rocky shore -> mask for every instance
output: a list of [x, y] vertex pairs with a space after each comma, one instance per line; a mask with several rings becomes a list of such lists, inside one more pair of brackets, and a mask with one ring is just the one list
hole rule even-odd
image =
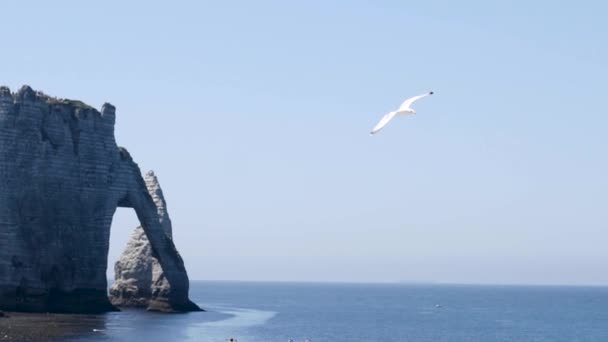
[[41, 342], [60, 341], [66, 338], [91, 334], [97, 334], [102, 332], [105, 328], [105, 319], [103, 315], [85, 315], [63, 314], [35, 313], [28, 313], [10, 312], [3, 315], [0, 319], [0, 341], [23, 342]]

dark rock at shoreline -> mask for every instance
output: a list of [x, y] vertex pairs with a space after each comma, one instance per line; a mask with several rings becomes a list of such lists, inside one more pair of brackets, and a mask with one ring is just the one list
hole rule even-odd
[[25, 313], [11, 312], [10, 318], [4, 319], [0, 319], [0, 341], [23, 342], [61, 341], [67, 338], [98, 334], [106, 328], [106, 321], [103, 315], [52, 314], [46, 313]]

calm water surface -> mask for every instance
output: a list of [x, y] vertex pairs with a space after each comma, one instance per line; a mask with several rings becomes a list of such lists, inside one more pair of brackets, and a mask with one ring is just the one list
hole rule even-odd
[[106, 314], [98, 329], [89, 336], [72, 339], [68, 341], [214, 341], [223, 342], [231, 336], [240, 342], [304, 340], [308, 338], [311, 342], [334, 341], [608, 341], [608, 287], [545, 287], [497, 286], [409, 285], [315, 284], [279, 283], [201, 282], [191, 282], [191, 298], [209, 312], [170, 315], [133, 311]]

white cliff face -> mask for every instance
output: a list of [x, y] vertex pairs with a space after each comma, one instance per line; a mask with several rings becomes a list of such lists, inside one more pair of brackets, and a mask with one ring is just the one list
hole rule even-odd
[[168, 236], [172, 238], [172, 225], [167, 211], [166, 202], [164, 198], [163, 192], [158, 181], [157, 177], [152, 170], [147, 172], [144, 178], [145, 183], [146, 187], [156, 206], [159, 219], [162, 227], [165, 232]]
[[150, 194], [137, 165], [126, 150], [117, 146], [114, 135], [115, 107], [105, 103], [101, 112], [79, 101], [56, 99], [24, 86], [15, 94], [5, 87], [0, 87], [0, 219], [0, 309], [15, 311], [61, 312], [101, 312], [115, 309], [108, 300], [106, 273], [110, 227], [116, 207], [128, 207], [134, 209], [150, 243], [149, 247], [164, 269], [164, 276], [171, 285], [171, 292], [167, 300], [172, 310], [185, 311], [198, 309], [188, 298], [188, 278], [183, 262], [172, 241], [165, 232], [165, 220], [160, 221], [158, 208]]
[[[167, 300], [171, 295], [171, 286], [164, 275], [162, 267], [153, 253], [148, 240], [141, 226], [136, 228], [122, 255], [115, 265], [115, 281], [110, 290], [110, 299], [113, 305], [124, 307], [146, 307], [150, 310], [171, 311]], [[146, 187], [157, 208], [159, 222], [167, 236], [172, 239], [172, 227], [163, 193], [156, 176], [153, 171], [149, 171], [145, 176]]]
[[120, 258], [116, 263], [114, 267], [115, 273], [115, 281], [110, 290], [110, 300], [113, 305], [127, 307], [147, 307], [151, 296], [151, 292], [153, 260], [156, 261], [152, 254], [149, 242], [145, 235], [142, 226], [135, 229], [130, 240]]

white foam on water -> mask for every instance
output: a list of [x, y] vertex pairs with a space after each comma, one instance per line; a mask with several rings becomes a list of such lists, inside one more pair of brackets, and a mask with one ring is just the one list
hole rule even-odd
[[219, 313], [231, 315], [232, 316], [223, 320], [206, 322], [202, 323], [201, 326], [214, 327], [247, 327], [259, 325], [263, 325], [275, 316], [278, 312], [251, 309], [237, 308], [231, 308], [229, 309], [218, 310]]
[[278, 312], [261, 310], [229, 307], [213, 307], [205, 306], [210, 311], [229, 316], [223, 319], [210, 321], [204, 321], [190, 325], [186, 331], [186, 335], [189, 341], [225, 342], [230, 337], [236, 338], [240, 342], [247, 342], [251, 341], [246, 331], [249, 327], [264, 325], [275, 316]]

